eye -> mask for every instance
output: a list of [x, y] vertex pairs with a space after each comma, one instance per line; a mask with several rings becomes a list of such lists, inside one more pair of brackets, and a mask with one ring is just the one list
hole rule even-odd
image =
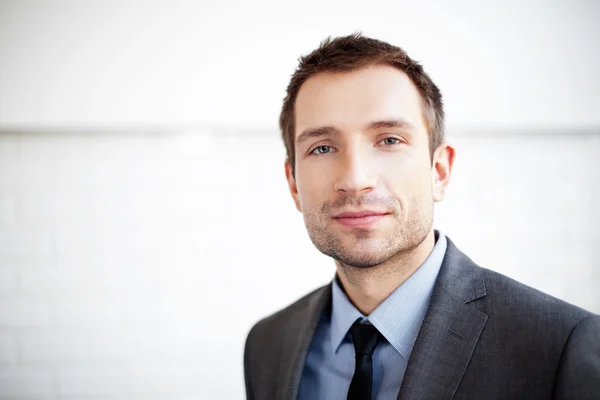
[[313, 150], [312, 150], [310, 154], [314, 154], [317, 155], [322, 154], [326, 154], [330, 152], [331, 146], [323, 145], [317, 147]]
[[385, 142], [386, 145], [392, 145], [401, 143], [400, 139], [393, 137], [388, 137], [384, 139], [380, 142]]

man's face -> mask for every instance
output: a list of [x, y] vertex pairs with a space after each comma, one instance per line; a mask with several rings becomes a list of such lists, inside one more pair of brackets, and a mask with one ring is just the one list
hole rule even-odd
[[[437, 174], [431, 163], [427, 129], [422, 114], [421, 101], [418, 91], [407, 75], [394, 67], [379, 65], [345, 73], [320, 73], [308, 79], [301, 87], [295, 105], [295, 150], [296, 160], [295, 179], [291, 174], [291, 167], [286, 164], [286, 175], [298, 210], [302, 212], [309, 235], [315, 246], [323, 253], [347, 265], [358, 267], [369, 267], [378, 265], [398, 254], [412, 249], [422, 243], [432, 229], [434, 196], [432, 186]], [[344, 219], [339, 215], [344, 212], [355, 213], [364, 211], [383, 215], [360, 218], [357, 213]]]

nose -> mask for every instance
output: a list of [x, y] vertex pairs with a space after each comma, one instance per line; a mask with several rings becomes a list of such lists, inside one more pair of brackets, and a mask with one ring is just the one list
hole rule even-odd
[[334, 190], [353, 195], [360, 195], [372, 191], [375, 187], [376, 180], [374, 172], [374, 167], [372, 161], [369, 156], [368, 151], [359, 148], [359, 145], [352, 148], [348, 148], [347, 151], [342, 151], [339, 156], [339, 170], [337, 178], [334, 185]]

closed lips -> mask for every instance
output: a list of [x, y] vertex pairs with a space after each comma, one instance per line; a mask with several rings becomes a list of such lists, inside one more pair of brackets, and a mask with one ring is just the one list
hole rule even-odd
[[337, 215], [333, 218], [362, 218], [370, 216], [379, 215], [384, 215], [388, 213], [386, 212], [372, 211], [361, 211], [359, 212], [345, 212]]

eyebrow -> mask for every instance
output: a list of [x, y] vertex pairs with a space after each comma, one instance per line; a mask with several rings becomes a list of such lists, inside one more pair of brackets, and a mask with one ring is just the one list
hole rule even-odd
[[[385, 128], [399, 128], [409, 130], [414, 130], [414, 125], [408, 121], [403, 118], [399, 119], [379, 120], [368, 123], [364, 128], [366, 130], [375, 130]], [[296, 140], [296, 145], [310, 139], [326, 136], [331, 136], [340, 132], [338, 129], [332, 126], [321, 126], [323, 127], [309, 128], [300, 133]]]
[[325, 136], [331, 136], [336, 133], [340, 133], [338, 129], [332, 126], [322, 126], [324, 127], [310, 128], [305, 130], [300, 134], [298, 136], [296, 140], [296, 144], [299, 144], [310, 139], [317, 138]]
[[406, 120], [401, 118], [402, 119], [396, 119], [384, 120], [374, 121], [370, 123], [366, 126], [366, 130], [374, 130], [384, 128], [398, 128], [410, 130], [416, 129], [413, 124]]

